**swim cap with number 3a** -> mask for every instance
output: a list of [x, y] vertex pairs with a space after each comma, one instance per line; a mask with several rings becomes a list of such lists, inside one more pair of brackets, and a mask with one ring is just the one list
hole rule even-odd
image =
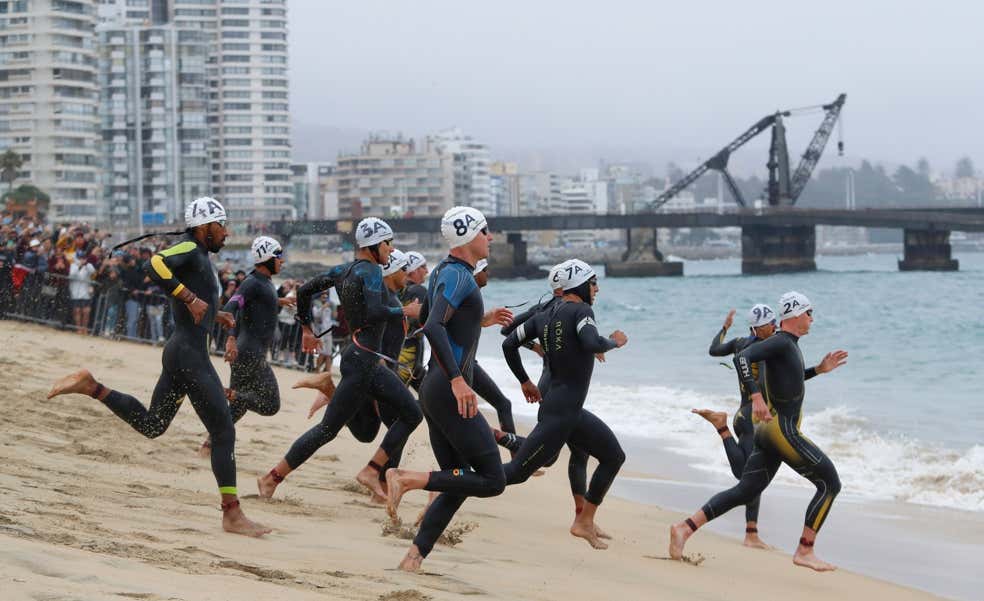
[[226, 212], [221, 203], [210, 197], [201, 197], [194, 200], [187, 205], [185, 211], [185, 220], [187, 229], [215, 222], [223, 222], [227, 220]]
[[387, 240], [392, 240], [394, 236], [392, 230], [388, 224], [381, 219], [374, 217], [367, 217], [358, 223], [355, 234], [356, 243], [359, 248], [364, 248], [373, 246]]
[[441, 223], [441, 233], [448, 242], [451, 248], [459, 247], [467, 244], [472, 241], [487, 224], [485, 216], [479, 211], [471, 207], [457, 206], [448, 210], [443, 217]]
[[406, 267], [408, 262], [407, 257], [403, 252], [396, 249], [393, 249], [390, 254], [388, 263], [382, 267], [382, 274], [384, 277], [392, 275], [397, 272]]

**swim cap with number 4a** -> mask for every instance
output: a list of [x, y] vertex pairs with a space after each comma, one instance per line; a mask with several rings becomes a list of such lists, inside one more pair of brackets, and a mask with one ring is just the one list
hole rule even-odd
[[487, 220], [481, 212], [471, 207], [457, 206], [448, 210], [443, 217], [441, 223], [441, 233], [448, 242], [451, 248], [459, 247], [467, 244], [473, 240], [483, 228], [487, 228]]
[[749, 327], [754, 328], [760, 327], [775, 322], [777, 317], [774, 311], [768, 306], [764, 304], [756, 304], [748, 311], [748, 321]]
[[251, 248], [254, 264], [259, 264], [264, 263], [270, 259], [279, 256], [282, 252], [282, 247], [278, 241], [268, 236], [261, 236], [254, 239]]
[[358, 223], [355, 234], [356, 243], [359, 248], [364, 248], [375, 245], [387, 240], [392, 240], [394, 236], [392, 230], [388, 224], [381, 219], [374, 217], [367, 217]]
[[555, 274], [557, 286], [566, 292], [578, 287], [596, 276], [596, 274], [590, 265], [578, 259], [572, 259], [558, 266]]
[[388, 263], [382, 267], [382, 274], [384, 277], [392, 275], [407, 266], [407, 255], [397, 249], [393, 249], [390, 254]]
[[791, 291], [782, 295], [779, 300], [779, 317], [780, 321], [785, 319], [797, 317], [812, 309], [812, 304], [808, 298], [801, 293], [795, 291]]
[[215, 222], [223, 222], [227, 220], [226, 212], [221, 203], [210, 197], [201, 197], [194, 200], [187, 205], [185, 211], [185, 219], [186, 227], [191, 228]]

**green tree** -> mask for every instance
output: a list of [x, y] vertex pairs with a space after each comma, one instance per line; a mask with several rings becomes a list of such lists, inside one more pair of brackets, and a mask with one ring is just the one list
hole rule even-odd
[[13, 182], [16, 180], [18, 172], [23, 164], [22, 156], [9, 148], [0, 157], [0, 179], [8, 184], [8, 193], [12, 192], [13, 188]]

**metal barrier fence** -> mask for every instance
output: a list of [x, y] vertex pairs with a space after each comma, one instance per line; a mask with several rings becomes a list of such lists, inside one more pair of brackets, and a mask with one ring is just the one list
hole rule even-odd
[[[18, 287], [8, 276], [0, 279], [0, 318], [36, 323], [60, 329], [73, 330], [107, 338], [162, 346], [175, 328], [167, 295], [132, 290], [118, 286], [107, 286], [103, 283], [52, 273], [32, 273], [25, 276]], [[278, 325], [268, 361], [282, 367], [312, 371], [317, 367], [316, 355], [301, 353], [302, 329], [294, 322], [280, 321]], [[216, 323], [210, 337], [210, 353], [224, 356], [228, 332]], [[336, 356], [347, 340], [326, 336], [319, 354], [330, 358]], [[86, 283], [91, 287], [87, 295], [82, 289]], [[75, 293], [73, 298], [72, 284], [76, 285]]]

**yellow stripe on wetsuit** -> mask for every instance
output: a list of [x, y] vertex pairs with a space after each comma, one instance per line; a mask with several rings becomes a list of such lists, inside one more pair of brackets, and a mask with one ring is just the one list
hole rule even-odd
[[[164, 260], [167, 257], [190, 252], [196, 249], [197, 245], [193, 242], [189, 241], [184, 241], [161, 251], [154, 255], [151, 259], [151, 266], [159, 277], [163, 280], [172, 280], [174, 277], [172, 272], [167, 266]], [[177, 287], [171, 292], [172, 296], [178, 296], [185, 288], [184, 284], [178, 283]]]

